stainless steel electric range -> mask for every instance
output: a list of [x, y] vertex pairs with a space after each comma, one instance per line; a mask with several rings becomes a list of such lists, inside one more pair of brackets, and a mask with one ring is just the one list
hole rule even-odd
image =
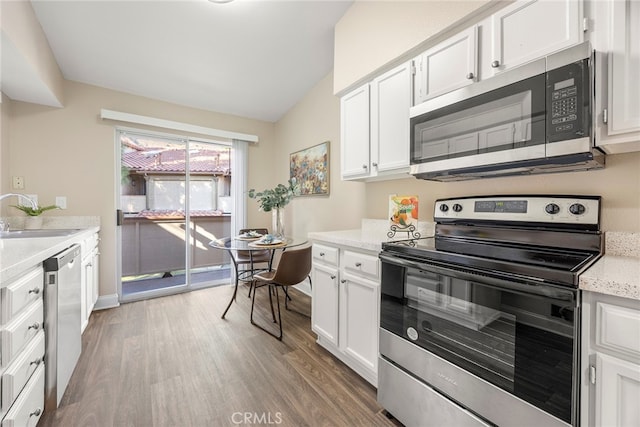
[[378, 401], [387, 411], [407, 426], [476, 425], [563, 426], [578, 425], [580, 323], [578, 285], [579, 275], [601, 256], [600, 198], [593, 196], [521, 196], [515, 195], [459, 198], [437, 200], [435, 204], [436, 237], [384, 243], [380, 256], [382, 267]]

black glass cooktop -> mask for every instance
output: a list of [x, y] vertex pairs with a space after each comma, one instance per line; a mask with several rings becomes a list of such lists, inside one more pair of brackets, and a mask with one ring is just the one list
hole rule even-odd
[[526, 277], [537, 282], [542, 281], [564, 285], [577, 287], [579, 274], [599, 258], [599, 252], [570, 249], [548, 248], [531, 245], [524, 245], [484, 241], [472, 239], [424, 238], [383, 243], [383, 251], [410, 257], [420, 262], [433, 261], [443, 264], [449, 264], [454, 267], [477, 269], [498, 274], [514, 275]]

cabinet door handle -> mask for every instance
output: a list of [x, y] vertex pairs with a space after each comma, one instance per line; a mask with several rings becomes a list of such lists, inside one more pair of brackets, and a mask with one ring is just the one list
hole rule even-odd
[[33, 324], [29, 326], [28, 325], [28, 330], [32, 329], [37, 330], [39, 329], [41, 325], [39, 325], [41, 324], [37, 322]]
[[39, 417], [42, 412], [41, 408], [37, 408], [37, 409], [30, 413], [29, 416], [29, 417], [34, 416]]
[[356, 262], [355, 265], [357, 267], [361, 267], [362, 264], [360, 262]]
[[372, 164], [373, 167], [377, 167], [379, 165], [375, 162], [373, 163]]
[[466, 76], [467, 79], [471, 80], [475, 77], [474, 74], [475, 73], [468, 73]]
[[363, 163], [362, 168], [366, 170], [367, 168], [368, 170], [368, 166], [364, 164]]
[[343, 284], [347, 282], [347, 280], [346, 279], [342, 279], [340, 282]]
[[320, 252], [319, 255], [320, 256], [322, 257], [326, 255], [325, 254], [324, 252]]
[[492, 62], [491, 65], [492, 68], [498, 68], [500, 66], [500, 62], [496, 60]]
[[42, 361], [42, 358], [39, 358], [35, 360], [31, 362], [30, 361], [30, 365], [34, 365], [38, 366]]
[[336, 277], [335, 275], [331, 275], [330, 277], [333, 281], [334, 279], [335, 281]]
[[30, 293], [36, 294], [36, 295], [40, 293], [40, 290], [37, 286], [36, 288], [30, 289], [28, 292], [28, 294], [32, 294]]

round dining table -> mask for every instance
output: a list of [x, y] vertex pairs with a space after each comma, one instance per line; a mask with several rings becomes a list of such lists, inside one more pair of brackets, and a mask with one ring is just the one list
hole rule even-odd
[[[235, 256], [238, 251], [262, 251], [266, 249], [271, 251], [282, 250], [307, 244], [309, 239], [301, 237], [288, 237], [271, 244], [265, 244], [261, 243], [261, 239], [247, 239], [242, 236], [227, 237], [210, 241], [209, 245], [211, 248], [228, 251], [235, 270], [235, 279], [233, 295], [221, 317], [224, 318], [236, 298], [239, 282], [238, 273], [238, 265]], [[268, 268], [271, 269], [271, 264]]]

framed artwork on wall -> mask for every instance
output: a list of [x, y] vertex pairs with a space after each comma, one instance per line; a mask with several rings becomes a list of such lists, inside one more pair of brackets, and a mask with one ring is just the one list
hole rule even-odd
[[322, 195], [329, 195], [329, 160], [330, 142], [326, 141], [319, 144], [290, 154], [290, 178], [295, 178], [298, 185], [296, 196]]

